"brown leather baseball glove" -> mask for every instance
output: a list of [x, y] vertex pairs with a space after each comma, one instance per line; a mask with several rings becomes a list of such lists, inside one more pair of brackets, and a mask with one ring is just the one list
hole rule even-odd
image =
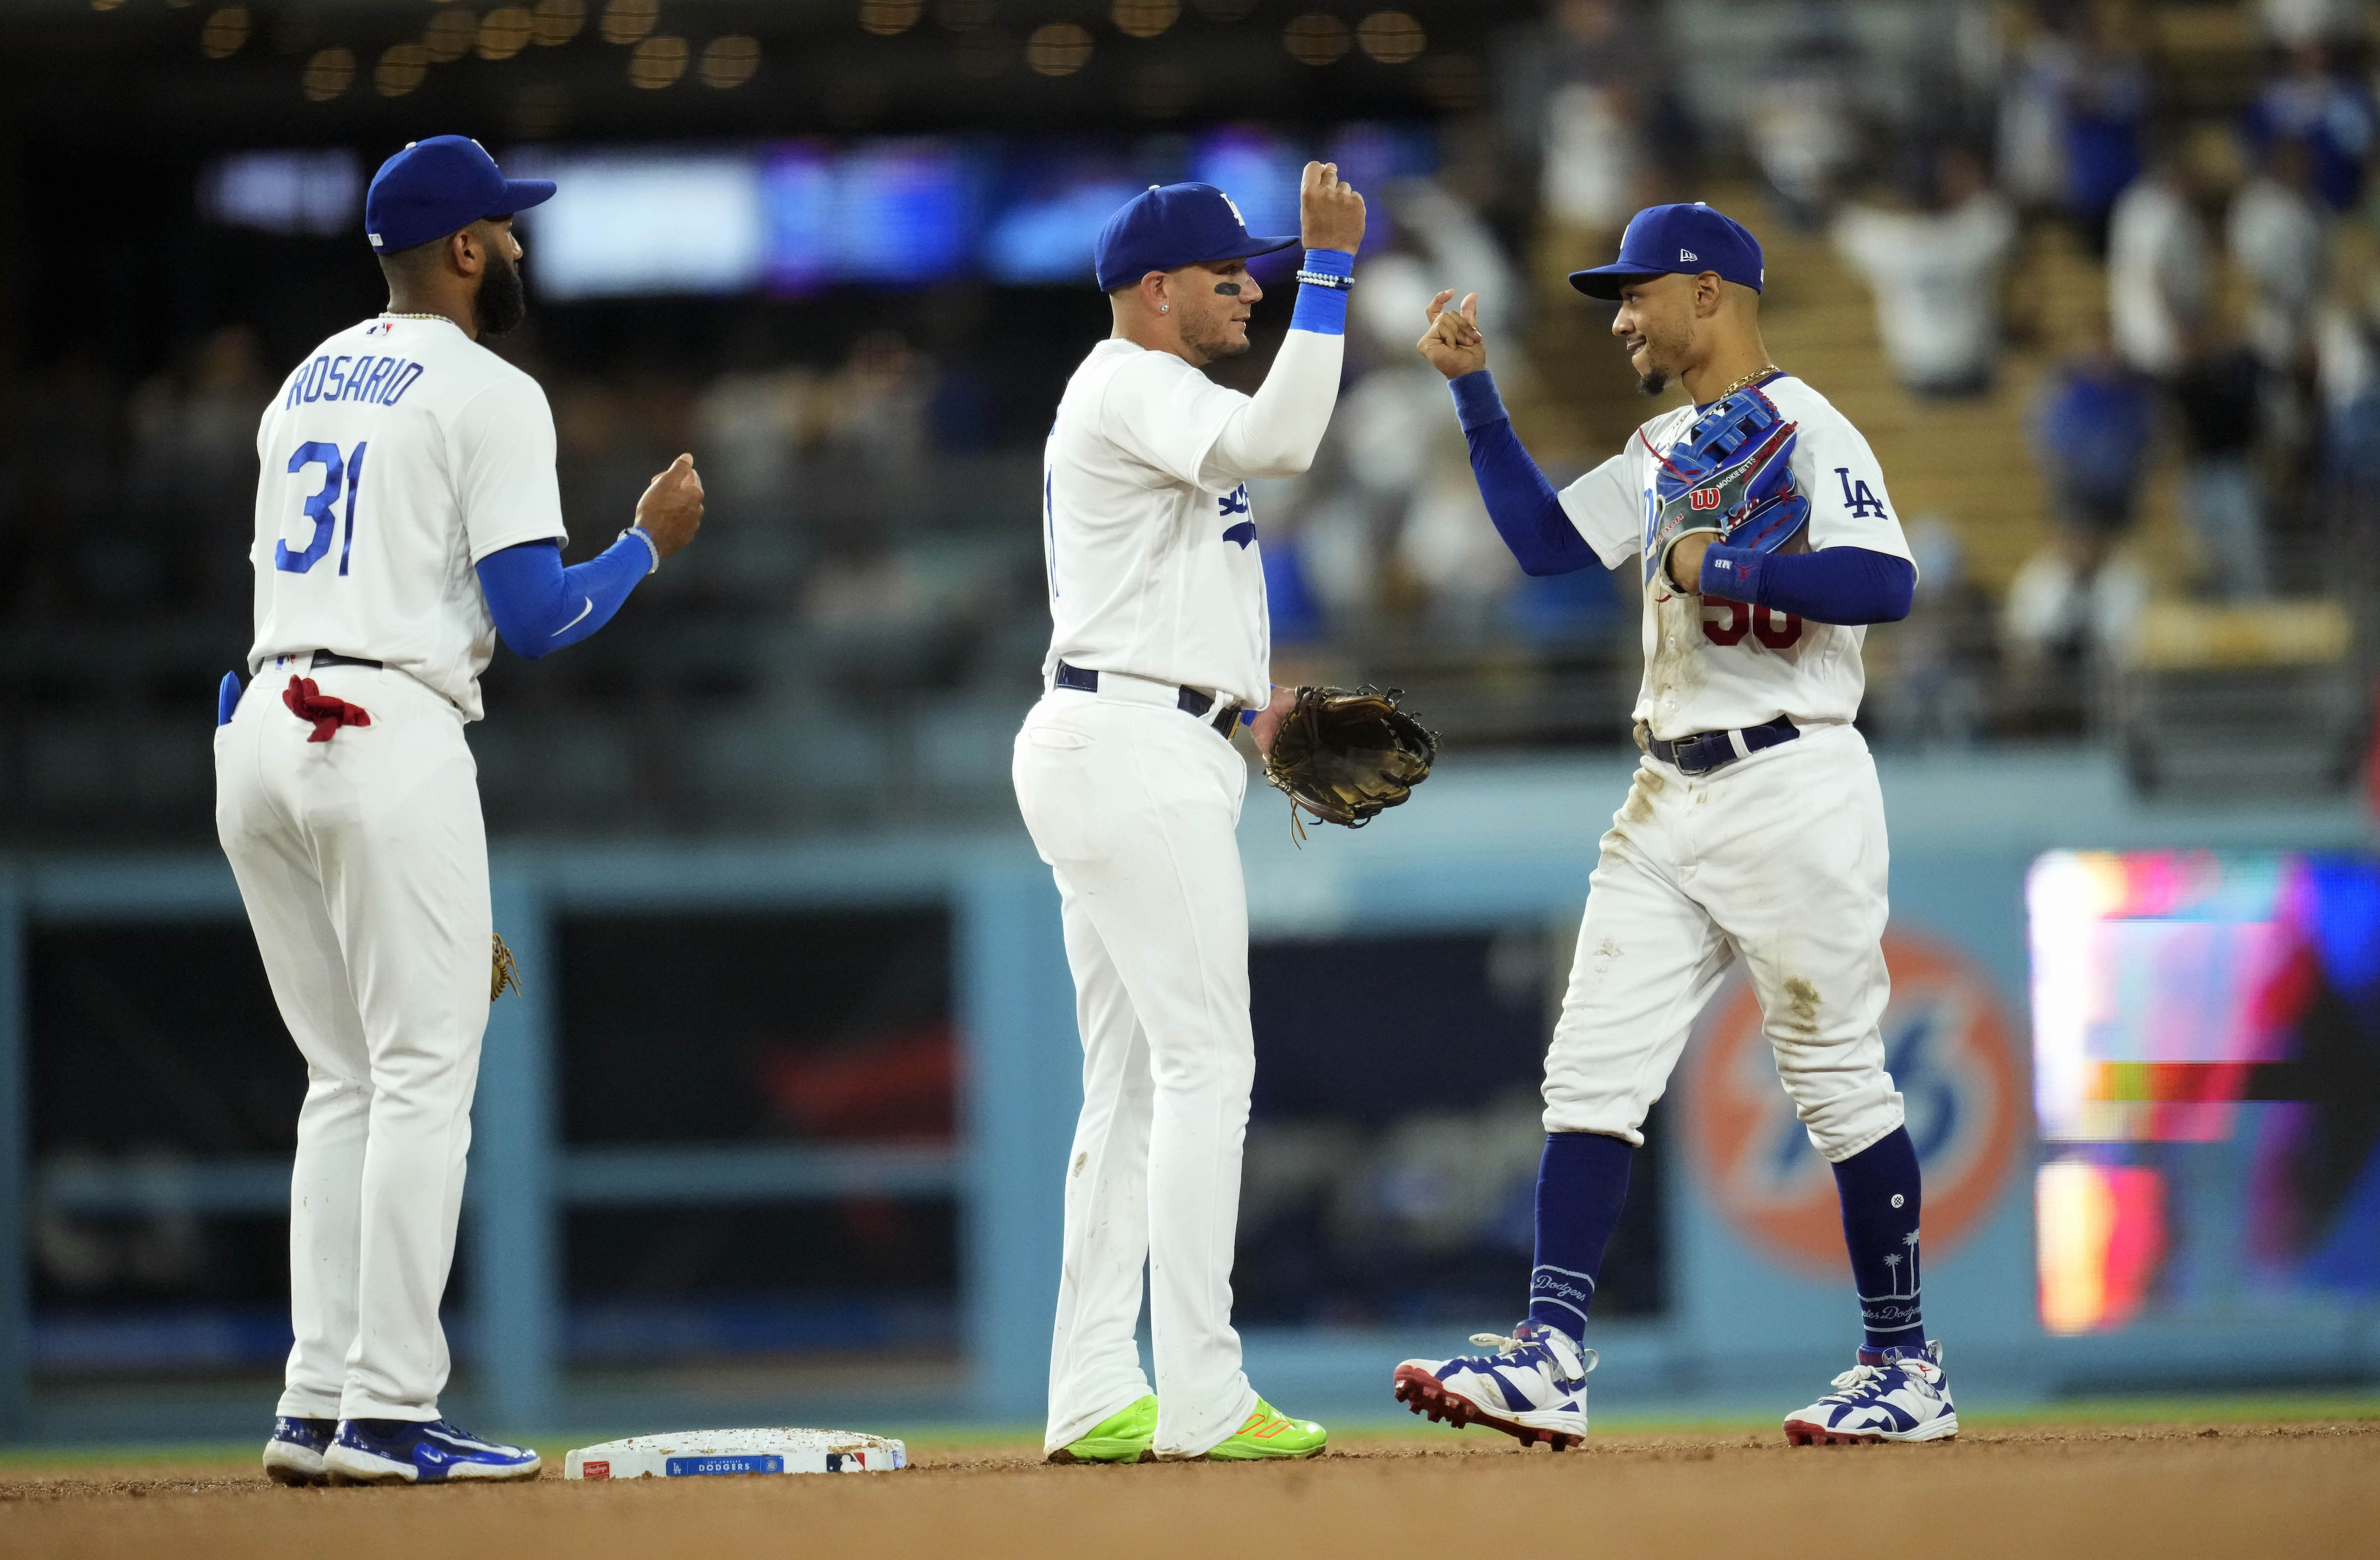
[[1404, 803], [1413, 787], [1427, 779], [1437, 755], [1438, 738], [1397, 705], [1402, 690], [1382, 691], [1366, 685], [1352, 691], [1334, 687], [1301, 686], [1293, 707], [1283, 718], [1265, 761], [1266, 779], [1292, 799], [1293, 821], [1302, 834], [1301, 808], [1319, 820], [1359, 828], [1383, 810]]

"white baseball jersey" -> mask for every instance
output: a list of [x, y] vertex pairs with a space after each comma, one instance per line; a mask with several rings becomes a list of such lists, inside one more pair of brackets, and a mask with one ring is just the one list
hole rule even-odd
[[[1801, 725], [1849, 723], [1855, 718], [1864, 688], [1864, 626], [1812, 623], [1781, 611], [1682, 594], [1658, 577], [1645, 585], [1643, 627], [1645, 671], [1633, 717], [1662, 740], [1764, 724], [1782, 715]], [[1789, 465], [1794, 484], [1812, 507], [1803, 535], [1810, 550], [1850, 545], [1914, 561], [1889, 503], [1880, 468], [1864, 438], [1823, 395], [1794, 376], [1779, 376], [1761, 387], [1799, 433]], [[1671, 409], [1644, 423], [1622, 451], [1562, 490], [1560, 501], [1575, 528], [1609, 568], [1643, 556], [1655, 514], [1654, 479], [1659, 457], [1690, 429], [1699, 408]]]
[[1111, 338], [1096, 346], [1069, 381], [1045, 447], [1044, 537], [1053, 630], [1045, 683], [1061, 659], [1080, 668], [1123, 673], [1216, 693], [1224, 700], [1261, 706], [1270, 695], [1269, 619], [1260, 553], [1245, 483], [1210, 468], [1208, 457], [1226, 422], [1250, 398], [1216, 383], [1174, 355]]
[[488, 554], [526, 541], [565, 538], [555, 468], [556, 439], [548, 402], [537, 382], [443, 319], [382, 316], [330, 337], [290, 374], [259, 427], [260, 475], [253, 548], [256, 637], [248, 660], [252, 674], [274, 655], [320, 649], [375, 660], [406, 671], [454, 702], [469, 720], [482, 715], [479, 679], [492, 653], [496, 632], [474, 568]]

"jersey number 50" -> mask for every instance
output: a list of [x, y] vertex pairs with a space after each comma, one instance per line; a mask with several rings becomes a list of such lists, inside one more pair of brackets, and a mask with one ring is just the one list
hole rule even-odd
[[1803, 622], [1798, 615], [1777, 612], [1772, 607], [1755, 609], [1742, 602], [1715, 600], [1707, 605], [1727, 607], [1730, 611], [1724, 623], [1706, 617], [1702, 624], [1704, 635], [1715, 644], [1724, 647], [1736, 646], [1750, 632], [1763, 647], [1782, 651], [1797, 643], [1803, 635]]
[[303, 550], [293, 551], [285, 540], [276, 540], [274, 564], [279, 571], [304, 574], [327, 555], [336, 525], [333, 512], [345, 488], [345, 535], [337, 574], [346, 575], [353, 537], [357, 490], [359, 486], [368, 443], [360, 441], [345, 457], [334, 443], [310, 441], [301, 444], [288, 460], [286, 470], [295, 475], [310, 464], [324, 466], [322, 487], [305, 501], [304, 513], [314, 524], [314, 532]]

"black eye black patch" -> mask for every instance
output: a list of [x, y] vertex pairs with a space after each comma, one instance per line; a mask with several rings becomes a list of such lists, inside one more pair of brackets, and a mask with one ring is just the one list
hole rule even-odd
[[1234, 282], [1223, 282], [1216, 284], [1214, 291], [1218, 296], [1237, 296], [1242, 294], [1242, 285]]

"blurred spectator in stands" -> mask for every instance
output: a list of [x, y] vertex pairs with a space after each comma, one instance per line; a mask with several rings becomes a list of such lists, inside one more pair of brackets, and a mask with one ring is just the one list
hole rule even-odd
[[2226, 600], [2255, 599], [2269, 595], [2271, 587], [2265, 536], [2266, 500], [2254, 462], [2259, 433], [2262, 372], [2254, 351], [2235, 345], [2209, 352], [2193, 360], [2172, 381], [2183, 456], [2180, 507], [2202, 550], [2204, 593]]
[[2334, 528], [2324, 540], [2337, 549], [2339, 558], [2368, 598], [2380, 583], [2380, 379], [2374, 379], [2336, 413], [2325, 443], [2327, 503], [2323, 507]]
[[1647, 184], [1655, 162], [1643, 155], [1648, 129], [1672, 163], [1677, 151], [1669, 120], [1679, 117], [1668, 94], [1674, 76], [1658, 11], [1641, 3], [1623, 6], [1613, 0], [1558, 0], [1547, 37], [1552, 86], [1546, 102], [1540, 195], [1543, 215], [1565, 233], [1564, 244], [1592, 248], [1619, 232], [1634, 211], [1658, 198]]
[[2004, 641], [2020, 665], [2036, 664], [2119, 644], [2145, 596], [2145, 582], [2131, 563], [2113, 555], [2115, 545], [2134, 520], [2154, 427], [2156, 403], [2155, 384], [2114, 355], [2103, 352], [2064, 363], [2046, 376], [2031, 413], [2033, 445], [2051, 502], [2054, 539], [2022, 564], [2002, 606]]
[[[1492, 317], [1513, 321], [1524, 287], [1498, 241], [1472, 207], [1433, 180], [1400, 183], [1386, 192], [1397, 236], [1389, 252], [1368, 263], [1367, 281], [1352, 306], [1349, 385], [1328, 442], [1332, 452], [1301, 485], [1305, 513], [1297, 535], [1311, 585], [1343, 625], [1378, 616], [1399, 581], [1421, 589], [1420, 610], [1430, 628], [1458, 641], [1476, 640], [1500, 622], [1502, 602], [1520, 577], [1479, 502], [1460, 424], [1449, 417], [1445, 383], [1412, 350], [1432, 295], [1443, 284], [1478, 292], [1483, 325]], [[1517, 355], [1503, 370], [1525, 398], [1529, 366]]]
[[700, 452], [707, 495], [705, 558], [693, 561], [745, 593], [772, 594], [790, 584], [803, 562], [803, 534], [797, 523], [805, 447], [817, 441], [823, 415], [817, 374], [795, 367], [724, 373], [700, 393], [694, 407], [694, 446]]
[[1849, 42], [1828, 26], [1800, 40], [1770, 76], [1751, 83], [1745, 96], [1745, 134], [1778, 212], [1794, 227], [1809, 231], [1821, 225], [1840, 178], [1858, 150], [1851, 106], [1854, 100], [1852, 71], [1859, 61]]
[[162, 567], [161, 603], [237, 611], [248, 607], [254, 584], [248, 556], [254, 521], [257, 421], [274, 387], [263, 373], [257, 336], [244, 325], [212, 332], [189, 355], [185, 367], [155, 375], [135, 391], [130, 408], [132, 443], [127, 466], [125, 515]]
[[2265, 31], [2276, 43], [2290, 48], [2312, 44], [2350, 43], [2363, 37], [2371, 7], [2368, 0], [2258, 0], [2257, 10]]
[[2067, 119], [2070, 87], [2077, 70], [2075, 46], [2070, 38], [2049, 26], [2034, 6], [2012, 3], [1998, 7], [2002, 65], [1998, 117], [1997, 163], [2001, 186], [2027, 212], [2067, 208]]
[[2316, 309], [2313, 332], [2316, 387], [2322, 417], [2336, 419], [2380, 376], [2380, 353], [2375, 353], [2374, 326], [2380, 323], [2380, 236], [2363, 224], [2340, 224], [2331, 231], [2327, 295]]
[[1915, 606], [1905, 622], [1871, 630], [1870, 645], [1886, 649], [1890, 671], [1874, 686], [1871, 700], [1880, 735], [1891, 741], [1927, 745], [1970, 745], [1984, 733], [1987, 705], [1985, 683], [1992, 633], [1989, 601], [1968, 575], [1964, 552], [1953, 529], [1938, 515], [1925, 514], [1910, 523], [1905, 533], [1919, 571]]
[[551, 393], [559, 455], [557, 465], [564, 513], [582, 546], [592, 543], [598, 551], [619, 524], [609, 517], [632, 514], [638, 497], [668, 457], [656, 461], [650, 431], [640, 423], [626, 393], [610, 381], [585, 375], [564, 375]]
[[2095, 253], [2107, 253], [2111, 223], [2119, 197], [2139, 178], [2143, 165], [2143, 141], [2151, 105], [2149, 77], [2144, 55], [2135, 37], [2137, 19], [2133, 7], [2120, 0], [2095, 0], [2082, 11], [2062, 103], [2062, 139], [2066, 204]]
[[1524, 577], [1488, 518], [1462, 441], [1431, 440], [1421, 480], [1412, 495], [1398, 540], [1400, 561], [1427, 591], [1426, 623], [1439, 638], [1452, 645], [1472, 645], [1496, 636], [1506, 622], [1505, 604]]
[[2304, 141], [2292, 135], [2272, 139], [2264, 149], [2263, 165], [2232, 200], [2227, 223], [2227, 245], [2249, 285], [2246, 325], [2247, 341], [2266, 366], [2279, 373], [2295, 375], [2307, 367], [2314, 314], [2325, 286], [2326, 227], [2311, 188], [2313, 158]]
[[1904, 385], [1922, 393], [1949, 396], [1988, 392], [2000, 345], [1999, 294], [2002, 275], [2016, 243], [2015, 215], [2008, 200], [1988, 187], [1977, 158], [1964, 148], [1952, 147], [1926, 159], [1921, 210], [1900, 211], [1860, 203], [1845, 204], [1835, 220], [1834, 237], [1838, 248], [1865, 276], [1876, 296], [1878, 327], [1886, 353]]
[[1633, 121], [1632, 90], [1624, 84], [1574, 82], [1557, 88], [1548, 103], [1542, 181], [1543, 212], [1549, 221], [1574, 231], [1582, 247], [1596, 236], [1619, 232], [1640, 204], [1639, 190], [1644, 164]]
[[2170, 139], [2161, 138], [2159, 153], [2148, 171], [2123, 191], [2109, 218], [2107, 248], [2109, 320], [2117, 354], [2133, 369], [2162, 379], [2178, 371], [2190, 356], [2213, 302], [2213, 261], [2205, 226], [2195, 203], [2200, 191], [2189, 164]]
[[2252, 142], [2260, 149], [2279, 139], [2301, 139], [2310, 153], [2313, 189], [2332, 211], [2347, 211], [2358, 200], [2380, 121], [2369, 91], [2334, 69], [2330, 51], [2320, 42], [2304, 42], [2290, 49], [2286, 72], [2268, 83], [2249, 112], [2248, 122]]
[[859, 336], [831, 388], [827, 407], [829, 448], [835, 455], [857, 459], [880, 478], [914, 471], [929, 448], [929, 415], [936, 387], [933, 364], [896, 331], [879, 330]]

